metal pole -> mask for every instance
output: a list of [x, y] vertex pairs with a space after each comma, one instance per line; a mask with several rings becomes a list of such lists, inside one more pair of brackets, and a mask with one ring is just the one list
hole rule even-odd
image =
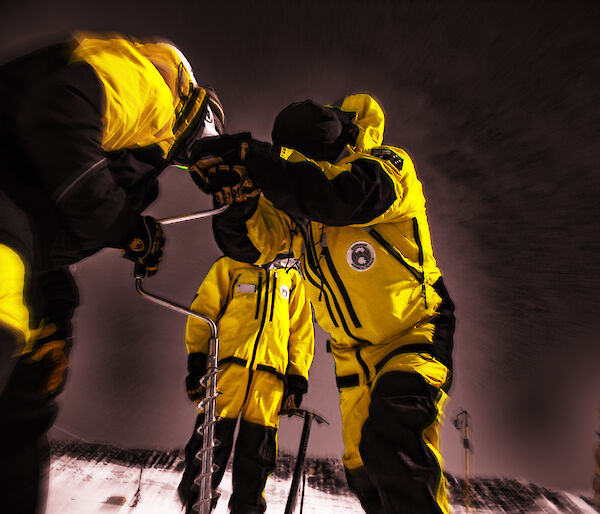
[[176, 216], [167, 218], [158, 219], [157, 222], [163, 225], [167, 225], [177, 223], [198, 219], [213, 216], [219, 214], [223, 212], [230, 206], [225, 205], [218, 208], [213, 209], [189, 214]]
[[470, 513], [469, 512], [470, 500], [470, 492], [468, 472], [469, 449], [468, 428], [468, 421], [465, 421], [464, 435], [464, 439], [463, 443], [465, 452], [465, 502], [466, 514]]
[[195, 482], [199, 487], [199, 500], [192, 508], [202, 514], [209, 514], [211, 509], [213, 461], [215, 441], [214, 440], [216, 417], [216, 406], [217, 390], [216, 383], [219, 342], [217, 324], [209, 318], [197, 312], [147, 291], [143, 287], [144, 271], [136, 265], [135, 274], [136, 289], [139, 294], [153, 302], [180, 313], [197, 318], [209, 325], [211, 333], [209, 344], [209, 354], [207, 362], [207, 372], [202, 381], [207, 390], [207, 395], [199, 404], [199, 408], [204, 408], [204, 422], [198, 427], [198, 431], [202, 436], [202, 448], [195, 457], [201, 461], [201, 473]]
[[[216, 417], [217, 380], [218, 366], [217, 368], [219, 344], [217, 324], [209, 318], [195, 311], [189, 309], [181, 305], [144, 290], [143, 285], [145, 270], [143, 266], [136, 264], [134, 271], [137, 292], [149, 300], [162, 306], [180, 313], [197, 318], [209, 325], [211, 333], [207, 363], [207, 373], [202, 377], [201, 382], [207, 392], [204, 399], [197, 406], [204, 409], [204, 420], [197, 430], [202, 437], [202, 447], [195, 457], [201, 461], [201, 472], [194, 482], [199, 486], [199, 496], [198, 501], [191, 509], [202, 514], [209, 514], [211, 510], [212, 496], [212, 474], [215, 467], [213, 463], [215, 441], [214, 441]], [[229, 206], [225, 205], [218, 208], [156, 220], [162, 225], [168, 225], [213, 216], [224, 212]]]

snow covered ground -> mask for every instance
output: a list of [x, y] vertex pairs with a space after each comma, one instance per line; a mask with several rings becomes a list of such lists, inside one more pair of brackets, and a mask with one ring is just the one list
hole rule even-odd
[[[46, 514], [108, 514], [112, 512], [122, 514], [126, 513], [139, 514], [178, 514], [183, 511], [176, 495], [176, 490], [181, 474], [173, 470], [150, 468], [143, 469], [138, 503], [134, 507], [140, 472], [139, 468], [104, 462], [92, 462], [63, 455], [52, 460], [50, 475], [50, 486]], [[358, 501], [349, 496], [331, 495], [306, 486], [303, 512], [307, 514], [319, 514], [363, 513]], [[284, 511], [291, 481], [271, 477], [267, 484], [265, 495], [268, 503], [267, 514], [278, 514]], [[224, 477], [221, 488], [222, 495], [215, 511], [218, 514], [226, 513], [228, 499], [231, 493], [231, 475], [228, 470]]]
[[[125, 450], [94, 445], [75, 445], [58, 443], [53, 449], [50, 473], [50, 483], [46, 514], [181, 514], [183, 511], [176, 495], [176, 488], [181, 475], [181, 451], [161, 452], [149, 450]], [[563, 492], [550, 491], [532, 484], [518, 482], [514, 480], [475, 478], [472, 483], [474, 494], [474, 505], [468, 509], [470, 514], [497, 513], [510, 513], [545, 514], [549, 513], [592, 514], [598, 512], [579, 496]], [[359, 503], [343, 486], [322, 486], [328, 482], [320, 474], [321, 487], [317, 488], [306, 485], [303, 514], [363, 513]], [[269, 479], [265, 492], [268, 505], [267, 514], [283, 514], [290, 485], [289, 474], [280, 471]], [[228, 469], [220, 487], [222, 495], [215, 512], [221, 514], [228, 512], [227, 504], [231, 491], [231, 475]], [[465, 506], [460, 504], [462, 490], [459, 481], [452, 479], [449, 488], [455, 514], [465, 514]], [[340, 483], [336, 473], [326, 472], [330, 484]], [[328, 488], [332, 491], [324, 492]]]

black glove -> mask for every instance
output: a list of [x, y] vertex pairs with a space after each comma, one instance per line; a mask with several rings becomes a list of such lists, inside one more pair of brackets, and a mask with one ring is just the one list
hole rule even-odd
[[246, 159], [246, 154], [252, 137], [250, 132], [244, 132], [231, 135], [225, 134], [219, 136], [203, 138], [192, 145], [190, 152], [192, 162], [214, 158], [220, 158], [223, 163], [234, 165], [243, 163]]
[[304, 377], [297, 375], [286, 375], [286, 385], [282, 402], [283, 408], [299, 408], [301, 404], [303, 396], [307, 391], [308, 387], [308, 383]]
[[194, 165], [190, 166], [189, 171], [193, 180], [200, 189], [206, 193], [214, 196], [217, 206], [235, 203], [240, 203], [245, 201], [260, 194], [260, 190], [249, 176], [245, 167], [240, 165], [234, 165], [224, 164], [214, 165], [214, 159], [197, 161]]
[[162, 258], [163, 249], [165, 242], [165, 235], [161, 226], [155, 219], [149, 216], [139, 216], [138, 220], [134, 228], [130, 233], [122, 244], [122, 248], [125, 252], [125, 257], [143, 266], [150, 277], [157, 272], [158, 266]]
[[207, 356], [202, 353], [192, 353], [188, 355], [188, 374], [185, 380], [187, 394], [190, 400], [197, 404], [204, 398], [206, 389], [200, 382], [201, 378], [206, 374], [206, 368]]
[[43, 398], [55, 398], [63, 389], [67, 378], [69, 353], [72, 346], [72, 331], [70, 323], [66, 326], [45, 320], [31, 335], [32, 348], [31, 352], [25, 355], [24, 359], [38, 380], [40, 391]]

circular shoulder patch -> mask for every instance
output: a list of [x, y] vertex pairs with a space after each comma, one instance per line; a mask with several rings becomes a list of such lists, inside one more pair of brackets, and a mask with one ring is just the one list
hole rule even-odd
[[364, 241], [357, 241], [350, 246], [347, 252], [347, 261], [351, 268], [357, 271], [365, 271], [372, 267], [375, 261], [376, 256], [374, 248], [368, 243]]
[[281, 285], [280, 289], [280, 293], [283, 298], [283, 299], [287, 300], [289, 297], [289, 290], [288, 286], [284, 284], [285, 285]]

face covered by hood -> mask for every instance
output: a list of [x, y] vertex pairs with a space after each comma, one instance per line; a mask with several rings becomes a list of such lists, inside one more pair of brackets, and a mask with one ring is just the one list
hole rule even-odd
[[[188, 100], [192, 110], [197, 105], [195, 115], [189, 119], [183, 121], [184, 126], [179, 131], [179, 136], [171, 152], [170, 159], [180, 164], [187, 165], [193, 164], [192, 160], [191, 151], [194, 143], [199, 140], [205, 138], [220, 135], [224, 133], [224, 124], [225, 118], [223, 108], [214, 90], [210, 88], [197, 87], [193, 91], [189, 100]], [[185, 118], [186, 107], [184, 106], [181, 116]]]
[[355, 113], [344, 112], [337, 108], [324, 106], [310, 100], [305, 100], [290, 104], [279, 113], [275, 120], [272, 133], [272, 140], [275, 145], [297, 150], [307, 157], [317, 161], [335, 162], [346, 146], [355, 144], [359, 129], [352, 121]]
[[168, 159], [184, 165], [190, 164], [189, 150], [194, 142], [202, 138], [219, 135], [224, 132], [225, 115], [222, 105], [214, 89], [207, 86], [199, 86], [189, 63], [183, 54], [174, 45], [164, 42], [142, 44], [142, 49], [160, 73], [171, 91], [174, 99], [175, 119], [173, 127], [175, 142], [170, 152]]

